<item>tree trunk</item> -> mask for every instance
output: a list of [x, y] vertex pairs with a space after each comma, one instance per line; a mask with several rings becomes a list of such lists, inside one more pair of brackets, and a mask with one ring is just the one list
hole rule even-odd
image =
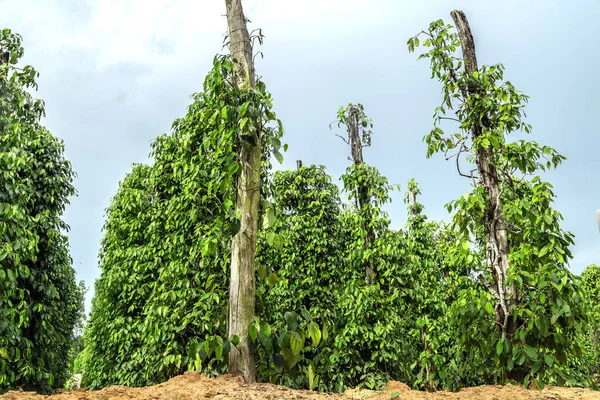
[[[350, 106], [348, 111], [347, 120], [347, 126], [352, 157], [354, 164], [358, 165], [363, 164], [362, 144], [359, 131], [358, 112], [354, 106]], [[357, 184], [356, 190], [357, 206], [359, 211], [362, 215], [363, 219], [363, 229], [366, 233], [364, 240], [364, 246], [365, 250], [369, 249], [371, 244], [374, 240], [374, 233], [368, 224], [371, 220], [371, 216], [369, 210], [365, 205], [369, 202], [368, 189], [365, 185]], [[372, 283], [375, 272], [370, 263], [367, 259], [365, 269], [367, 285]]]
[[[492, 293], [498, 300], [495, 309], [496, 320], [503, 338], [514, 333], [516, 327], [511, 315], [513, 307], [517, 299], [517, 290], [515, 284], [508, 286], [506, 283], [509, 265], [508, 261], [509, 249], [506, 224], [503, 213], [503, 205], [500, 196], [500, 186], [497, 169], [493, 163], [493, 149], [490, 147], [477, 149], [476, 162], [479, 178], [479, 185], [483, 186], [487, 195], [486, 204], [483, 220], [486, 239], [486, 257], [488, 266], [495, 282], [494, 292]], [[462, 11], [454, 10], [451, 14], [459, 34], [466, 73], [471, 75], [478, 70], [474, 41], [467, 18]], [[482, 127], [475, 123], [470, 127], [473, 140], [482, 134]], [[479, 88], [475, 86], [469, 86], [467, 96], [475, 95], [479, 92]]]
[[418, 215], [417, 211], [414, 206], [415, 206], [416, 200], [416, 195], [414, 191], [411, 187], [409, 187], [408, 192], [408, 202], [411, 209], [411, 214], [414, 218], [415, 217]]
[[[241, 217], [239, 232], [233, 237], [232, 244], [229, 301], [229, 315], [228, 326], [230, 338], [237, 335], [240, 339], [238, 346], [232, 346], [229, 356], [229, 373], [243, 376], [246, 382], [251, 383], [256, 381], [256, 369], [254, 357], [249, 348], [249, 327], [253, 319], [255, 299], [254, 262], [257, 239], [260, 196], [261, 149], [260, 133], [242, 132], [254, 136], [255, 145], [251, 145], [240, 139], [240, 151], [239, 158], [241, 171], [237, 183], [237, 191], [236, 210], [239, 210]], [[241, 0], [226, 0], [227, 17], [229, 32], [229, 46], [233, 65], [234, 81], [239, 90], [251, 90], [256, 86], [251, 43], [242, 6]]]

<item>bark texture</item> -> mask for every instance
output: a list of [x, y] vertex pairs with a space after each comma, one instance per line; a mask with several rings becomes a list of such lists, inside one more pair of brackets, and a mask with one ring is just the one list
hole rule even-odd
[[[494, 280], [495, 285], [490, 289], [497, 300], [495, 311], [496, 320], [503, 337], [514, 334], [515, 326], [511, 313], [514, 305], [517, 300], [517, 294], [516, 285], [506, 285], [509, 264], [508, 260], [509, 250], [506, 222], [504, 218], [502, 201], [500, 197], [501, 193], [498, 172], [493, 162], [493, 148], [479, 148], [476, 155], [476, 162], [479, 179], [479, 185], [483, 186], [487, 195], [486, 206], [483, 219], [486, 239], [486, 255], [487, 263]], [[471, 75], [478, 70], [474, 39], [467, 19], [464, 12], [456, 10], [451, 12], [451, 16], [455, 24], [460, 38], [465, 70], [467, 74]], [[474, 139], [482, 134], [482, 126], [474, 123], [471, 127], [471, 134]], [[480, 91], [477, 86], [469, 86], [467, 96], [475, 95]], [[485, 116], [482, 125], [486, 124]]]
[[[347, 120], [347, 126], [349, 142], [351, 149], [352, 159], [355, 165], [364, 164], [362, 149], [363, 147], [360, 135], [360, 130], [358, 118], [358, 112], [354, 106], [350, 106], [348, 111]], [[369, 201], [368, 188], [363, 184], [357, 184], [356, 190], [357, 206], [363, 217], [363, 229], [366, 233], [364, 240], [364, 249], [368, 250], [375, 238], [375, 234], [369, 224], [371, 217], [370, 212], [366, 205]], [[366, 281], [369, 285], [372, 283], [375, 271], [370, 262], [368, 260], [365, 267]]]
[[[3, 51], [3, 49], [0, 49], [0, 64], [9, 64], [10, 58], [10, 53], [7, 51]], [[2, 73], [1, 77], [6, 79], [8, 75], [7, 70], [6, 72], [2, 72]]]
[[418, 215], [417, 211], [414, 207], [416, 202], [416, 195], [414, 191], [411, 187], [409, 187], [408, 192], [408, 201], [409, 205], [411, 208], [411, 215], [414, 217]]
[[[240, 229], [232, 241], [229, 301], [229, 316], [228, 321], [229, 337], [238, 336], [241, 342], [236, 346], [232, 346], [229, 355], [229, 374], [242, 375], [247, 383], [256, 382], [256, 369], [254, 357], [249, 348], [249, 327], [253, 319], [255, 299], [254, 262], [257, 239], [260, 196], [261, 147], [259, 134], [254, 132], [255, 146], [241, 140], [239, 159], [241, 166], [241, 171], [237, 183], [237, 194], [236, 209], [241, 213]], [[255, 75], [252, 54], [252, 47], [241, 2], [241, 0], [226, 0], [227, 17], [229, 32], [229, 45], [233, 66], [235, 84], [242, 90], [249, 90], [255, 87]]]

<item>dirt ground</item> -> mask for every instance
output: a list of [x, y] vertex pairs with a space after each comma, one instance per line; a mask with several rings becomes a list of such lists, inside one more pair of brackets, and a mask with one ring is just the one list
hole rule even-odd
[[117, 386], [90, 392], [82, 390], [63, 391], [51, 396], [44, 396], [26, 392], [12, 391], [0, 396], [0, 400], [144, 400], [170, 399], [175, 400], [209, 399], [213, 400], [234, 399], [256, 400], [291, 399], [372, 400], [448, 400], [467, 399], [490, 400], [540, 400], [544, 399], [561, 400], [600, 400], [600, 392], [587, 389], [557, 388], [546, 388], [542, 390], [528, 390], [515, 386], [485, 386], [469, 388], [456, 393], [444, 392], [428, 393], [410, 390], [407, 386], [397, 382], [390, 382], [383, 392], [351, 389], [342, 394], [330, 395], [298, 390], [292, 390], [285, 387], [268, 384], [244, 384], [242, 378], [226, 375], [215, 378], [207, 378], [195, 372], [190, 372], [158, 385], [141, 388], [132, 388]]

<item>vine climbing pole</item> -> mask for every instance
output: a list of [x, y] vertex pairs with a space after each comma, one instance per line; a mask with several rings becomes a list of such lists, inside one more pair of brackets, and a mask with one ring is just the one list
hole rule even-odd
[[[358, 111], [355, 106], [351, 105], [348, 109], [346, 119], [347, 123], [348, 141], [351, 148], [352, 160], [356, 166], [364, 163], [363, 154], [362, 150], [364, 146], [361, 140], [359, 118]], [[370, 248], [375, 239], [375, 233], [370, 225], [371, 221], [371, 216], [370, 209], [368, 205], [369, 199], [368, 188], [364, 182], [356, 184], [356, 190], [357, 208], [362, 215], [363, 223], [363, 229], [366, 233], [364, 239], [364, 247], [366, 252]], [[366, 282], [370, 285], [373, 281], [375, 271], [370, 262], [366, 259], [365, 266]]]
[[[476, 151], [476, 162], [480, 184], [486, 191], [486, 204], [483, 218], [486, 240], [486, 255], [487, 263], [494, 280], [495, 284], [491, 289], [493, 295], [497, 300], [495, 311], [496, 322], [501, 332], [503, 338], [514, 333], [515, 329], [513, 318], [511, 314], [514, 305], [517, 300], [517, 294], [516, 285], [507, 285], [509, 245], [507, 235], [507, 228], [503, 213], [503, 208], [498, 172], [494, 164], [492, 148], [480, 146]], [[471, 77], [478, 69], [474, 39], [467, 19], [464, 12], [456, 10], [450, 13], [460, 37], [465, 73]], [[489, 128], [489, 122], [487, 117], [483, 116], [481, 124], [471, 124], [470, 129], [472, 138], [475, 139], [482, 135], [484, 128]], [[475, 84], [471, 84], [463, 95], [466, 103], [470, 96], [480, 96], [480, 88]]]
[[[260, 176], [261, 164], [261, 155], [260, 132], [246, 129], [240, 131], [240, 148], [239, 159], [241, 171], [237, 181], [236, 211], [240, 216], [240, 229], [232, 241], [230, 280], [228, 329], [230, 338], [237, 336], [240, 342], [231, 348], [228, 367], [231, 374], [242, 375], [247, 383], [256, 382], [256, 368], [254, 359], [249, 348], [249, 327], [253, 319], [255, 299], [254, 266], [255, 253], [257, 240], [261, 182]], [[255, 86], [255, 74], [252, 53], [252, 47], [241, 2], [241, 0], [225, 0], [229, 35], [229, 46], [233, 67], [234, 83], [239, 90], [252, 91]], [[241, 140], [241, 135], [251, 135], [254, 141]]]
[[415, 208], [416, 200], [416, 194], [414, 188], [411, 186], [409, 186], [408, 191], [408, 203], [410, 207], [410, 212], [412, 216], [413, 217], [417, 217], [418, 213], [417, 209]]

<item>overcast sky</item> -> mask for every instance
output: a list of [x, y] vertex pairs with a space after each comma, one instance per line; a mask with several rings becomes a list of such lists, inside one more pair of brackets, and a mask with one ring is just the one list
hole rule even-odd
[[[449, 220], [444, 205], [469, 190], [469, 181], [458, 177], [454, 165], [439, 155], [427, 161], [422, 137], [431, 129], [433, 108], [440, 104], [440, 83], [431, 80], [428, 61], [419, 61], [406, 50], [406, 40], [439, 17], [451, 23], [449, 12], [456, 8], [465, 11], [474, 33], [480, 65], [501, 62], [506, 66], [506, 78], [531, 97], [526, 113], [534, 131], [530, 139], [555, 147], [568, 161], [546, 177], [555, 187], [557, 209], [565, 216], [564, 228], [576, 234], [572, 270], [577, 274], [588, 264], [600, 262], [600, 239], [594, 213], [600, 206], [600, 136], [596, 127], [600, 88], [597, 70], [600, 59], [595, 44], [600, 32], [600, 2], [596, 0], [561, 1], [543, 0], [530, 1], [356, 0], [245, 0], [243, 4], [252, 29], [261, 27], [266, 39], [257, 68], [274, 97], [275, 108], [286, 129], [285, 141], [290, 145], [282, 168], [294, 168], [296, 159], [325, 166], [336, 181], [348, 165], [349, 148], [328, 127], [340, 105], [360, 101], [375, 122], [373, 146], [365, 151], [365, 160], [405, 190], [408, 179], [415, 177], [423, 189], [422, 201], [430, 218]], [[25, 62], [40, 71], [38, 96], [46, 101], [47, 127], [66, 142], [66, 154], [78, 175], [74, 183], [79, 193], [65, 212], [76, 273], [90, 288], [86, 303], [88, 312], [94, 281], [98, 276], [97, 257], [105, 209], [132, 163], [147, 162], [152, 139], [169, 130], [174, 119], [184, 115], [192, 93], [199, 91], [215, 54], [221, 52], [226, 26], [224, 1], [213, 0], [0, 0], [3, 25], [24, 36]], [[387, 208], [395, 228], [404, 225], [406, 212], [399, 192]]]

